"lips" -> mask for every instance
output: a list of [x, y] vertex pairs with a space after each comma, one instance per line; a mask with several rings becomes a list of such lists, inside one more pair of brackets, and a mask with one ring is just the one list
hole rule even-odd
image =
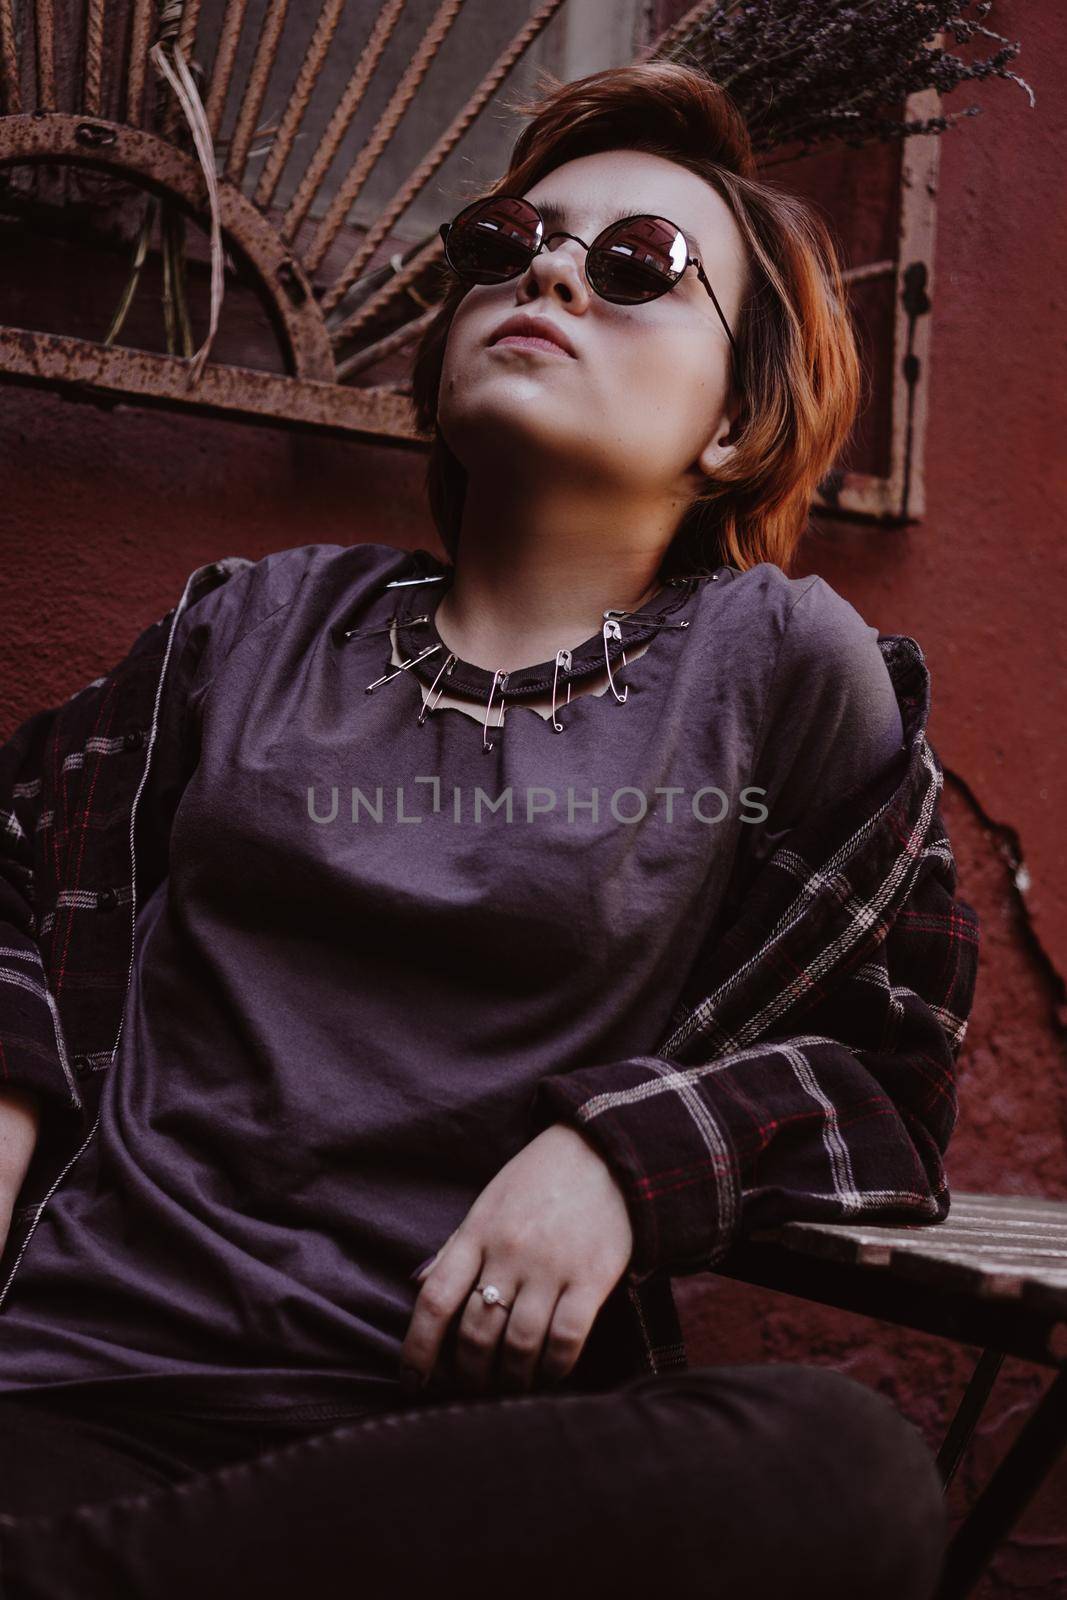
[[523, 315], [515, 315], [505, 320], [493, 333], [487, 343], [491, 346], [509, 337], [529, 338], [548, 341], [570, 356], [575, 357], [576, 353], [570, 341], [562, 331], [547, 319]]

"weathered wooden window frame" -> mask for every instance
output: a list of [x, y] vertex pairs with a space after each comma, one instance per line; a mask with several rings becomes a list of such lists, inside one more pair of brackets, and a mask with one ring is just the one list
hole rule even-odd
[[[892, 276], [895, 284], [890, 418], [889, 469], [887, 476], [844, 470], [816, 498], [817, 507], [841, 515], [898, 523], [917, 520], [925, 514], [925, 443], [928, 417], [934, 263], [941, 135], [931, 134], [902, 140], [896, 259], [855, 265], [845, 274], [850, 283]], [[906, 120], [926, 119], [940, 115], [940, 96], [933, 90], [908, 97], [903, 111]]]

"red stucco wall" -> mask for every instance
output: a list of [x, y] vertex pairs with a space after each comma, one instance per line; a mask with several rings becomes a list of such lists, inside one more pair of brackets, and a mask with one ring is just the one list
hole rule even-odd
[[[1010, 85], [980, 86], [972, 95], [987, 111], [944, 140], [938, 225], [927, 516], [903, 532], [824, 521], [807, 542], [799, 571], [819, 571], [879, 629], [914, 634], [931, 664], [935, 700], [931, 736], [947, 771], [945, 817], [959, 860], [963, 892], [983, 917], [983, 962], [977, 1004], [961, 1063], [962, 1116], [948, 1164], [956, 1187], [1067, 1198], [1067, 1105], [1062, 1008], [1067, 939], [1061, 823], [1067, 792], [1061, 691], [1067, 402], [1061, 373], [1067, 316], [1062, 280], [1067, 251], [1062, 152], [1067, 142], [1067, 109], [1058, 88], [1067, 77], [1067, 20], [1056, 9], [1000, 1], [996, 25], [1026, 42], [1020, 68], [1037, 89], [1037, 111]], [[175, 603], [191, 567], [226, 552], [252, 556], [311, 541], [432, 544], [419, 454], [122, 407], [107, 411], [12, 387], [0, 391], [0, 572], [0, 737], [38, 706], [53, 703], [113, 664], [141, 627]], [[937, 1447], [978, 1351], [706, 1276], [680, 1285], [693, 1361], [810, 1360], [835, 1366], [886, 1392]], [[1067, 1463], [1062, 1463], [1001, 1550], [979, 1596], [1067, 1596]], [[949, 1501], [960, 1516], [1051, 1375], [1009, 1358]], [[1005, 851], [1017, 843], [1029, 873], [1028, 888], [1019, 889]]]

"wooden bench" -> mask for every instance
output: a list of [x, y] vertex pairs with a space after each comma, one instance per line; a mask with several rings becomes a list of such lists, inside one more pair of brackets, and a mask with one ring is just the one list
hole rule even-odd
[[941, 1224], [893, 1226], [796, 1222], [751, 1234], [714, 1268], [719, 1274], [983, 1348], [936, 1459], [946, 1491], [982, 1413], [1005, 1354], [1057, 1369], [1057, 1374], [950, 1542], [937, 1600], [960, 1600], [970, 1593], [997, 1546], [1029, 1502], [1067, 1443], [1067, 1202], [954, 1192], [949, 1215]]

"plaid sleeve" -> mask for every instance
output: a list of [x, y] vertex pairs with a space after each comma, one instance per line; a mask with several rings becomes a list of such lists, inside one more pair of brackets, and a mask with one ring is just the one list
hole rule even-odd
[[[43, 1108], [81, 1115], [83, 1104], [68, 1057], [56, 983], [49, 975], [43, 932], [55, 916], [58, 893], [69, 896], [81, 887], [68, 874], [72, 843], [100, 830], [101, 794], [118, 795], [118, 790], [86, 781], [86, 773], [115, 758], [124, 741], [111, 730], [119, 703], [137, 704], [151, 717], [149, 779], [138, 805], [138, 891], [165, 869], [169, 825], [188, 767], [183, 739], [188, 697], [216, 657], [223, 656], [242, 632], [287, 599], [302, 569], [302, 548], [253, 561], [232, 555], [195, 570], [185, 582], [189, 600], [143, 628], [124, 657], [106, 673], [51, 708], [37, 711], [0, 744], [0, 1086], [32, 1091]], [[157, 698], [154, 706], [143, 685], [149, 683]]]
[[909, 892], [876, 947], [830, 986], [811, 975], [797, 987], [815, 996], [795, 1023], [689, 1064], [663, 1056], [642, 1055], [545, 1077], [533, 1100], [535, 1125], [567, 1120], [590, 1137], [624, 1186], [635, 1236], [628, 1278], [636, 1283], [657, 1270], [676, 1277], [712, 1267], [740, 1235], [791, 1220], [939, 1221], [949, 1212], [949, 1194], [943, 1159], [958, 1116], [955, 1065], [965, 1033], [976, 981], [979, 933], [977, 913], [954, 894], [955, 872], [948, 841], [938, 821], [928, 839]]
[[62, 800], [46, 811], [42, 806], [44, 764], [55, 755], [56, 723], [61, 707], [33, 714], [0, 747], [0, 1089], [15, 1087], [32, 1092], [42, 1106], [80, 1114], [81, 1100], [67, 1057], [57, 1006], [50, 990], [37, 938], [35, 843], [58, 836], [56, 809], [62, 809]]
[[68, 1055], [60, 1009], [46, 965], [42, 932], [55, 912], [57, 890], [68, 886], [67, 865], [72, 840], [89, 826], [82, 794], [88, 761], [103, 762], [123, 740], [109, 737], [110, 719], [120, 695], [120, 681], [134, 659], [141, 655], [145, 674], [158, 672], [158, 653], [169, 630], [172, 612], [143, 630], [125, 657], [106, 674], [79, 688], [63, 702], [35, 712], [0, 744], [0, 1090], [11, 1086], [33, 1093], [43, 1112], [81, 1116], [83, 1104]]

